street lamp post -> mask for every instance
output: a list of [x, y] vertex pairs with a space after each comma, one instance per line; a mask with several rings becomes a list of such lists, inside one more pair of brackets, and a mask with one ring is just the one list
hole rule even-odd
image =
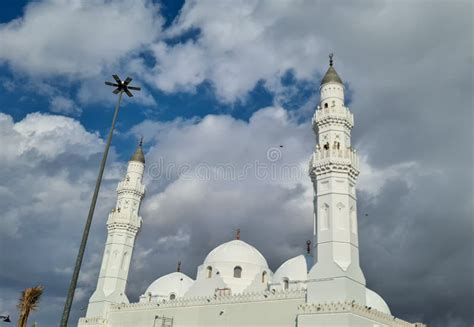
[[86, 246], [94, 212], [100, 187], [105, 166], [117, 118], [123, 93], [127, 94], [127, 96], [132, 97], [133, 95], [130, 90], [140, 91], [139, 87], [128, 86], [132, 79], [133, 78], [128, 77], [123, 81], [116, 75], [112, 75], [116, 82], [117, 83], [105, 82], [106, 85], [117, 87], [112, 93], [118, 94], [118, 100], [116, 104], [111, 126], [108, 136], [105, 148], [100, 165], [99, 173], [97, 179], [86, 222], [84, 229], [80, 246], [76, 260], [74, 269], [67, 296], [65, 303], [61, 321], [60, 323], [60, 327], [67, 327], [70, 312], [79, 274]]

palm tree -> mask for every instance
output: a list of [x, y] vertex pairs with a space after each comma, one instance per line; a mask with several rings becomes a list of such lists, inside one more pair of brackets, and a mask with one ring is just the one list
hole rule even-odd
[[38, 307], [38, 305], [40, 298], [43, 293], [44, 287], [40, 285], [33, 287], [24, 289], [20, 298], [19, 302], [17, 306], [20, 311], [20, 315], [18, 321], [17, 327], [27, 327], [27, 323], [28, 317], [31, 311], [35, 311]]

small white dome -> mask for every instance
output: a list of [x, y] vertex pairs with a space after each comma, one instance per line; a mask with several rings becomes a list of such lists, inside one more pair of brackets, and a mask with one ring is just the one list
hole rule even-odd
[[210, 252], [205, 259], [204, 264], [225, 263], [246, 263], [268, 268], [268, 265], [266, 260], [263, 256], [257, 249], [243, 241], [239, 240], [234, 240], [220, 245]]
[[366, 288], [366, 305], [384, 313], [391, 314], [390, 310], [387, 304], [380, 295], [371, 290]]
[[290, 280], [307, 280], [307, 262], [305, 256], [301, 255], [290, 259], [286, 261], [278, 268], [273, 276], [273, 282], [278, 283], [282, 282], [284, 278], [288, 278]]
[[173, 293], [176, 297], [180, 297], [184, 295], [192, 285], [194, 281], [190, 278], [184, 274], [180, 272], [174, 272], [167, 275], [162, 276], [153, 282], [146, 290], [145, 295], [151, 293], [152, 296], [157, 296], [167, 298]]

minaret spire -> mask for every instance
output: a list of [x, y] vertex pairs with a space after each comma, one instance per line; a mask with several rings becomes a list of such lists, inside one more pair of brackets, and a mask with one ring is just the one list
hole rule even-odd
[[315, 242], [314, 265], [310, 271], [308, 279], [313, 281], [308, 284], [308, 302], [315, 303], [326, 301], [355, 301], [360, 304], [365, 304], [365, 279], [359, 264], [357, 218], [355, 185], [359, 173], [358, 166], [358, 158], [351, 144], [351, 130], [354, 124], [353, 115], [345, 105], [344, 92], [344, 86], [341, 79], [333, 67], [333, 54], [329, 54], [329, 68], [321, 83], [320, 92], [320, 101], [313, 119], [313, 128], [317, 138], [317, 144], [310, 162], [309, 172], [313, 183], [314, 191], [314, 236]]
[[145, 188], [143, 182], [145, 163], [144, 155], [142, 149], [142, 140], [128, 164], [126, 175], [122, 181], [118, 183], [117, 192], [117, 199], [116, 206], [108, 216], [107, 225], [108, 232], [106, 244], [96, 289], [89, 301], [86, 317], [103, 317], [106, 313], [108, 305], [116, 303], [129, 303], [128, 299], [125, 293], [130, 264], [136, 237], [141, 227], [142, 219], [139, 215], [140, 204], [145, 192]]

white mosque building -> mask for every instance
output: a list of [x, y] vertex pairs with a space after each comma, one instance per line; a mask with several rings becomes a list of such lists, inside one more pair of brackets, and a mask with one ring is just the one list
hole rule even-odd
[[426, 326], [420, 323], [410, 323], [394, 317], [382, 297], [366, 287], [366, 281], [359, 264], [358, 234], [355, 185], [359, 173], [357, 152], [351, 145], [351, 130], [354, 125], [354, 118], [344, 100], [344, 84], [334, 68], [331, 56], [329, 67], [320, 85], [320, 101], [313, 119], [313, 128], [317, 137], [317, 144], [310, 160], [309, 171], [314, 187], [314, 225], [315, 253], [314, 257], [307, 254], [288, 259], [274, 273], [270, 269], [264, 256], [253, 246], [241, 240], [238, 232], [236, 239], [220, 245], [211, 251], [198, 268], [195, 280], [179, 271], [158, 278], [145, 290], [138, 303], [130, 303], [126, 295], [126, 286], [134, 244], [142, 223], [139, 210], [145, 189], [143, 179], [145, 160], [141, 144], [129, 162], [125, 178], [118, 184], [116, 208], [110, 213], [107, 221], [108, 235], [96, 290], [90, 298], [86, 316], [79, 320], [79, 327], [117, 327], [246, 326], [302, 327], [317, 326], [347, 326], [374, 327], [397, 326]]

